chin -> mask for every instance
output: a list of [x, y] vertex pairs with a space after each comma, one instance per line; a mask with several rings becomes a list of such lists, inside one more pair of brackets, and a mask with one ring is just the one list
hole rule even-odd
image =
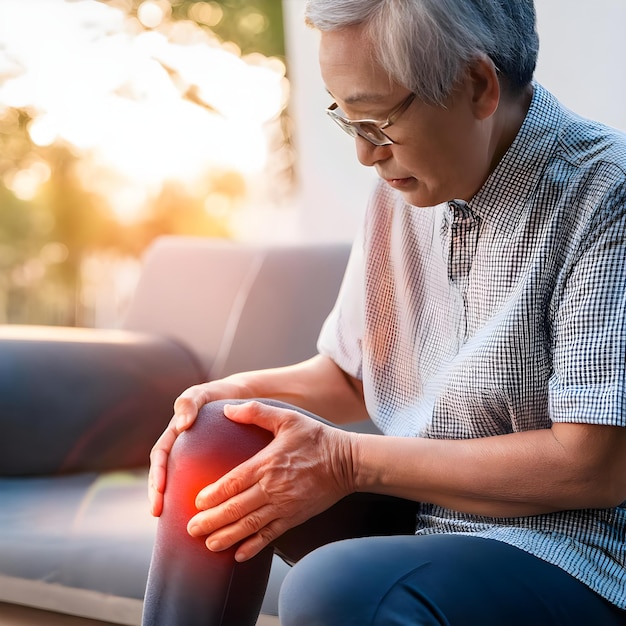
[[417, 208], [430, 208], [453, 199], [450, 197], [445, 196], [442, 194], [438, 194], [422, 193], [414, 191], [412, 192], [406, 191], [408, 192], [401, 192], [405, 202]]

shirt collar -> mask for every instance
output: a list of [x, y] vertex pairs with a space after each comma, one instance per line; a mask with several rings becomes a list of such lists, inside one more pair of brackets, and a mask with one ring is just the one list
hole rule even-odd
[[558, 141], [558, 130], [562, 123], [564, 111], [554, 97], [538, 83], [533, 82], [534, 93], [527, 115], [515, 139], [495, 169], [481, 188], [468, 204], [471, 210], [479, 217], [497, 223], [500, 229], [513, 229], [528, 205], [527, 200], [537, 185]]

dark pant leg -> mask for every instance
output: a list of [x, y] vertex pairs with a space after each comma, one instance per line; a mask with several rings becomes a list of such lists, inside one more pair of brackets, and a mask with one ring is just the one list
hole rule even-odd
[[274, 542], [275, 552], [288, 563], [292, 565], [317, 548], [332, 542], [359, 537], [394, 535], [411, 535], [415, 533], [418, 503], [393, 497], [366, 493], [356, 493], [346, 497], [329, 509], [285, 533]]
[[[269, 433], [255, 426], [236, 424], [223, 415], [224, 402], [214, 402], [202, 408], [194, 425], [178, 437], [170, 455], [163, 512], [158, 522], [157, 532], [145, 597], [143, 621], [144, 626], [243, 626], [255, 624], [262, 602], [271, 564], [272, 552], [270, 547], [254, 559], [239, 565], [234, 559], [235, 548], [214, 554], [206, 548], [203, 538], [193, 538], [187, 532], [187, 522], [197, 511], [194, 504], [196, 493], [263, 448], [272, 439]], [[238, 587], [242, 579], [255, 581], [246, 591], [245, 602], [239, 597], [233, 602], [231, 588]]]
[[[201, 538], [191, 538], [186, 531], [187, 522], [197, 512], [193, 503], [198, 491], [267, 445], [272, 435], [254, 426], [236, 424], [223, 416], [223, 404], [239, 401], [223, 401], [209, 404], [202, 408], [193, 427], [180, 435], [171, 453], [168, 466], [168, 480], [163, 513], [159, 521], [144, 604], [144, 626], [244, 626], [255, 623], [265, 591], [271, 561], [272, 547], [242, 565], [234, 561], [234, 549], [218, 553], [210, 553]], [[312, 550], [331, 541], [353, 537], [414, 532], [416, 504], [395, 498], [366, 494], [355, 494], [346, 498], [327, 511], [289, 531], [275, 542], [276, 551], [289, 563], [295, 562]], [[266, 403], [299, 411], [315, 419], [320, 418], [289, 405], [271, 400], [261, 400]]]
[[592, 625], [623, 626], [626, 615], [561, 569], [510, 545], [490, 539], [458, 535], [401, 536], [399, 537], [373, 537], [342, 541], [319, 548], [300, 561], [288, 574], [281, 589], [279, 611], [282, 626], [587, 626]]

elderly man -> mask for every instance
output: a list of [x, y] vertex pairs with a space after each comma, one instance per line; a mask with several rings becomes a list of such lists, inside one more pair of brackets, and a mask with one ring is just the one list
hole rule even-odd
[[[532, 78], [538, 49], [533, 0], [309, 0], [307, 22], [321, 31], [320, 67], [333, 102], [327, 112], [355, 141], [358, 159], [381, 176], [355, 244], [339, 298], [320, 335], [318, 356], [304, 363], [280, 369], [240, 374], [189, 389], [177, 400], [173, 421], [154, 448], [151, 477], [153, 510], [161, 519], [146, 600], [145, 624], [254, 624], [273, 548], [293, 562], [312, 549], [289, 573], [281, 593], [281, 622], [287, 626], [366, 624], [536, 625], [621, 624], [626, 620], [626, 262], [626, 139], [614, 131], [571, 114]], [[348, 433], [315, 416], [340, 425], [369, 415], [383, 435]], [[240, 402], [255, 397], [281, 401]]]

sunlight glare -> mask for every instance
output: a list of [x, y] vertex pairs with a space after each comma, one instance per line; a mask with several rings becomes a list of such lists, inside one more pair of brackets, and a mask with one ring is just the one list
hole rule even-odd
[[[149, 28], [155, 28], [161, 24], [165, 16], [165, 10], [161, 3], [156, 2], [152, 0], [146, 0], [137, 8], [137, 16], [140, 22], [145, 26]], [[165, 4], [169, 6], [169, 2]]]
[[50, 166], [43, 161], [37, 161], [32, 163], [27, 167], [19, 170], [7, 173], [3, 181], [7, 188], [11, 190], [17, 198], [27, 201], [34, 198], [40, 186], [50, 178], [51, 172]]
[[30, 122], [28, 126], [28, 132], [34, 144], [41, 147], [52, 145], [57, 138], [57, 125], [49, 114], [42, 114]]
[[[118, 173], [108, 179], [119, 182], [120, 190], [108, 189], [108, 196], [119, 201], [116, 212], [132, 212], [132, 204], [146, 200], [146, 194], [155, 193], [165, 181], [173, 179], [190, 184], [216, 166], [235, 169], [245, 175], [260, 173], [268, 159], [268, 138], [264, 124], [277, 117], [285, 104], [284, 66], [273, 61], [248, 63], [203, 33], [201, 28], [193, 25], [193, 43], [176, 43], [160, 30], [137, 31], [136, 20], [119, 10], [95, 0], [1, 0], [0, 5], [0, 67], [5, 78], [0, 85], [0, 107], [26, 108], [34, 118], [27, 129], [34, 143], [43, 147], [62, 140], [79, 150], [86, 161], [80, 167], [85, 185], [95, 186], [95, 173], [108, 169]], [[159, 0], [147, 0], [140, 5], [137, 19], [153, 29], [167, 16]], [[217, 19], [216, 5], [208, 3], [205, 19]], [[19, 182], [23, 191], [29, 186]]]
[[190, 17], [210, 27], [215, 26], [223, 19], [223, 8], [216, 2], [197, 2], [190, 7], [189, 12]]

